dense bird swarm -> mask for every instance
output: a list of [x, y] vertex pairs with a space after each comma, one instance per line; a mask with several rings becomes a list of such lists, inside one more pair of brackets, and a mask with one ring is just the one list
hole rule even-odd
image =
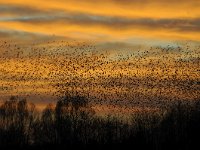
[[[183, 46], [151, 47], [147, 50], [130, 50], [128, 53], [99, 50], [97, 47], [87, 43], [71, 41], [70, 42], [60, 41], [51, 41], [53, 42], [30, 44], [17, 44], [6, 42], [0, 42], [0, 96], [1, 100], [0, 113], [0, 148], [31, 148], [54, 149], [63, 147], [67, 149], [79, 147], [86, 148], [96, 146], [93, 148], [102, 148], [110, 146], [118, 148], [124, 148], [129, 145], [134, 148], [157, 149], [189, 149], [199, 145], [199, 138], [195, 138], [200, 135], [199, 124], [200, 126], [199, 81], [200, 62], [199, 55], [200, 46]], [[38, 111], [44, 102], [43, 110]]]
[[36, 103], [48, 103], [58, 99], [58, 97], [80, 95], [86, 97], [96, 110], [100, 112], [120, 111], [120, 113], [132, 111], [138, 109], [156, 109], [164, 107], [178, 100], [187, 101], [199, 100], [199, 65], [200, 61], [199, 56], [199, 51], [200, 47], [198, 45], [191, 47], [187, 45], [174, 47], [170, 46], [162, 47], [151, 47], [146, 50], [130, 50], [129, 53], [123, 54], [123, 51], [113, 54], [113, 51], [103, 50], [99, 51], [94, 45], [82, 42], [50, 41], [52, 42], [29, 44], [17, 44], [10, 42], [0, 42], [0, 94], [3, 101], [12, 95], [27, 98]]

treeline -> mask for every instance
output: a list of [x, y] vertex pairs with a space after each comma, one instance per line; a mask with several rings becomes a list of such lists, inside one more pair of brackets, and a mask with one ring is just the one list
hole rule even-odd
[[99, 148], [113, 146], [111, 147], [122, 148], [129, 146], [133, 149], [135, 148], [160, 149], [191, 149], [196, 146], [200, 146], [200, 120], [200, 102], [198, 101], [189, 104], [178, 102], [169, 108], [158, 112], [142, 112], [134, 113], [129, 120], [122, 119], [112, 116], [108, 116], [100, 117], [96, 115], [94, 110], [90, 106], [86, 98], [79, 96], [72, 97], [65, 97], [58, 101], [55, 106], [49, 104], [40, 114], [37, 110], [34, 104], [28, 103], [25, 99], [21, 99], [17, 97], [11, 97], [10, 100], [4, 102], [0, 108], [0, 148], [40, 148], [45, 149], [62, 147], [67, 148], [73, 148], [77, 147], [86, 148], [94, 146], [98, 149]]

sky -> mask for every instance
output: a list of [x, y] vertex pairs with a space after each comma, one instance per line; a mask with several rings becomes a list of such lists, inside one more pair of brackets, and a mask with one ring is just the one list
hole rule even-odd
[[31, 0], [27, 1], [23, 0], [10, 0], [8, 1], [0, 0], [0, 35], [1, 39], [21, 38], [24, 39], [44, 38], [47, 36], [53, 36], [62, 37], [79, 40], [90, 40], [94, 42], [127, 42], [131, 43], [133, 42], [142, 43], [145, 41], [149, 41], [146, 43], [158, 43], [184, 41], [200, 41], [200, 13], [199, 9], [200, 5], [200, 1], [196, 0], [83, 0], [79, 1], [73, 0], [47, 0]]
[[[58, 89], [53, 89], [49, 86], [60, 84], [62, 88], [62, 82], [67, 82], [73, 89], [75, 80], [78, 85], [76, 90], [82, 89], [84, 94], [95, 96], [106, 97], [111, 100], [117, 96], [120, 99], [133, 99], [136, 101], [124, 102], [127, 104], [140, 104], [140, 100], [149, 105], [157, 105], [156, 98], [158, 100], [167, 98], [172, 99], [178, 98], [186, 100], [199, 98], [199, 94], [197, 90], [200, 77], [199, 76], [200, 32], [200, 0], [79, 0], [6, 0], [0, 0], [0, 101], [4, 96], [8, 97], [12, 95], [26, 95], [30, 98], [32, 93], [32, 99], [36, 102], [41, 102], [38, 95], [42, 97], [46, 104], [51, 98], [49, 93], [53, 94]], [[89, 57], [82, 53], [92, 50], [102, 53], [106, 57], [94, 53]], [[149, 101], [150, 96], [156, 102]], [[42, 58], [38, 52], [42, 52]]]

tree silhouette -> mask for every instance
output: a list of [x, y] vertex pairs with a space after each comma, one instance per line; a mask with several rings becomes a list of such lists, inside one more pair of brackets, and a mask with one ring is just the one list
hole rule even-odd
[[66, 148], [74, 148], [78, 146], [90, 146], [94, 144], [98, 146], [110, 146], [123, 147], [127, 145], [134, 147], [153, 149], [169, 149], [173, 148], [180, 149], [188, 149], [198, 145], [200, 141], [196, 136], [199, 136], [200, 132], [199, 125], [200, 127], [200, 105], [199, 101], [191, 104], [187, 103], [179, 102], [168, 108], [158, 112], [140, 112], [132, 114], [132, 119], [129, 120], [122, 118], [121, 119], [111, 115], [102, 117], [95, 115], [94, 111], [85, 97], [77, 96], [72, 97], [68, 96], [57, 101], [56, 105], [50, 104], [40, 113], [37, 112], [34, 104], [28, 103], [25, 99], [21, 99], [18, 97], [12, 97], [1, 105], [0, 110], [0, 148], [12, 146], [25, 147], [25, 146], [32, 147], [40, 147], [47, 148], [63, 146]]

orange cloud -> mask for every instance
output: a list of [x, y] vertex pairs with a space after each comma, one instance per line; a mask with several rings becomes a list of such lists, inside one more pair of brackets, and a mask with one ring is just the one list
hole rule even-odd
[[199, 32], [200, 12], [199, 10], [200, 2], [193, 0], [189, 1], [183, 0], [180, 2], [172, 0], [156, 0], [152, 1], [148, 0], [124, 0], [126, 1], [118, 0], [103, 0], [99, 1], [87, 0], [80, 1], [78, 2], [74, 0], [51, 0], [47, 2], [43, 0], [30, 0], [28, 4], [25, 0], [14, 0], [4, 1], [0, 0], [0, 10], [1, 14], [0, 21], [0, 25], [1, 29], [14, 30], [25, 32], [36, 33], [47, 35], [52, 35], [65, 36], [78, 39], [85, 38], [97, 39], [99, 40], [103, 38], [106, 42], [107, 39], [116, 40], [126, 39], [134, 37], [143, 37], [167, 39], [180, 40], [192, 40], [199, 41], [200, 34]]

